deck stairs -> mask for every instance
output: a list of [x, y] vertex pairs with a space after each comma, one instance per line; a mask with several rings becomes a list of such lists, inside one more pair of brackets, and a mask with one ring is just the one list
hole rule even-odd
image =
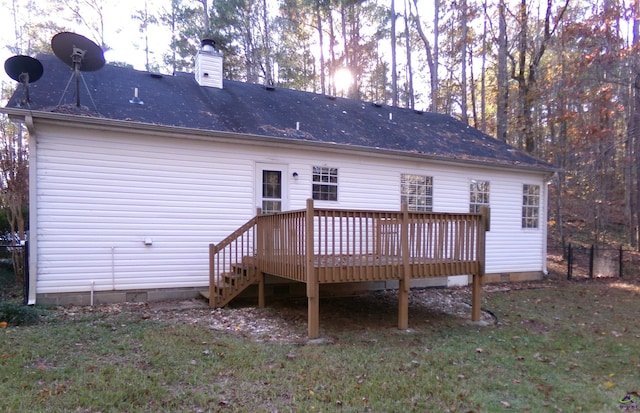
[[[249, 287], [259, 281], [258, 273], [254, 257], [244, 257], [241, 263], [237, 263], [230, 265], [229, 271], [221, 273], [213, 283], [211, 289], [207, 291], [202, 291], [201, 295], [210, 300], [211, 306], [217, 308], [225, 306]], [[211, 292], [213, 295], [210, 297]]]

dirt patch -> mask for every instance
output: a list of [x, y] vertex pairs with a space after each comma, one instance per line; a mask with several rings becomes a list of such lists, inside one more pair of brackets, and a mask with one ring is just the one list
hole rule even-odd
[[[170, 322], [203, 327], [238, 335], [257, 341], [287, 344], [301, 344], [307, 342], [307, 299], [290, 299], [271, 302], [263, 309], [253, 305], [237, 304], [221, 309], [210, 309], [206, 301], [198, 299], [184, 301], [149, 303], [127, 303], [93, 306], [76, 306], [58, 307], [52, 316], [70, 319], [90, 315], [106, 318], [122, 315], [143, 320]], [[321, 334], [326, 342], [333, 342], [338, 335], [350, 332], [364, 332], [373, 330], [397, 332], [398, 292], [390, 290], [338, 298], [322, 298], [320, 304], [320, 318]], [[409, 323], [411, 329], [437, 328], [443, 326], [469, 324], [471, 311], [471, 290], [466, 288], [412, 290], [410, 294]], [[495, 319], [491, 311], [483, 311], [481, 323], [485, 325], [495, 324]], [[498, 289], [494, 286], [486, 286], [487, 290]]]

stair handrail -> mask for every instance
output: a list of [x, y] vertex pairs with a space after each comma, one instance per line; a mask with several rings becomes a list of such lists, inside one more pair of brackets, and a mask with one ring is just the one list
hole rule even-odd
[[[209, 245], [209, 297], [210, 305], [213, 305], [216, 297], [214, 292], [216, 280], [220, 274], [218, 274], [218, 269], [216, 269], [216, 256], [227, 247], [231, 245], [243, 236], [256, 227], [257, 223], [257, 216], [255, 216], [241, 226], [228, 236], [218, 243]], [[253, 251], [255, 254], [255, 243], [253, 246]]]

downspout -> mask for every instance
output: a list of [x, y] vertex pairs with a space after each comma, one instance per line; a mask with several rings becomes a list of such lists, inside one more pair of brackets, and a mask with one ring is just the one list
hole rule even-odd
[[37, 162], [37, 153], [38, 149], [34, 122], [31, 113], [25, 114], [25, 122], [29, 135], [29, 173], [28, 177], [29, 191], [29, 233], [28, 238], [29, 258], [28, 262], [29, 268], [29, 282], [27, 294], [27, 305], [36, 305], [38, 265], [38, 235], [37, 231], [38, 227], [37, 214], [37, 173], [38, 169]]
[[548, 275], [547, 261], [548, 247], [548, 234], [549, 228], [548, 221], [549, 189], [549, 181], [555, 176], [557, 176], [557, 172], [554, 173], [545, 177], [544, 183], [542, 191], [543, 200], [544, 207], [543, 209], [541, 204], [542, 211], [544, 215], [540, 217], [541, 219], [540, 225], [544, 225], [544, 235], [542, 241], [542, 249], [541, 253], [542, 257], [542, 272], [544, 276]]

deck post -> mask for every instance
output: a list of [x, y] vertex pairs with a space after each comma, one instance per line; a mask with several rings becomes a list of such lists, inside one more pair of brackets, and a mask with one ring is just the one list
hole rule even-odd
[[258, 307], [260, 308], [264, 308], [265, 306], [265, 274], [257, 269], [258, 273]]
[[215, 267], [214, 263], [216, 251], [216, 247], [214, 244], [210, 244], [209, 247], [209, 306], [214, 309], [215, 305], [215, 292], [214, 283], [216, 282], [215, 271]]
[[319, 285], [316, 272], [314, 266], [314, 207], [312, 199], [308, 199], [306, 205], [305, 229], [306, 281], [308, 304], [308, 339], [315, 339], [319, 337]]
[[258, 276], [258, 308], [265, 308], [265, 275], [262, 271], [260, 267], [263, 250], [262, 234], [260, 226], [260, 218], [259, 218], [262, 214], [262, 210], [259, 206], [256, 209], [256, 221], [254, 238], [255, 246], [255, 267], [254, 271], [256, 271]]
[[482, 281], [485, 271], [486, 232], [490, 230], [490, 210], [484, 206], [480, 210], [481, 217], [477, 227], [477, 231], [478, 235], [477, 240], [476, 258], [478, 261], [478, 269], [477, 273], [473, 274], [472, 285], [472, 321], [480, 321], [481, 317], [481, 303]]
[[402, 261], [403, 261], [401, 277], [399, 281], [398, 302], [398, 329], [403, 330], [408, 329], [408, 319], [409, 297], [410, 282], [411, 276], [409, 245], [409, 224], [408, 207], [406, 203], [402, 203], [401, 239], [400, 241], [401, 245]]

